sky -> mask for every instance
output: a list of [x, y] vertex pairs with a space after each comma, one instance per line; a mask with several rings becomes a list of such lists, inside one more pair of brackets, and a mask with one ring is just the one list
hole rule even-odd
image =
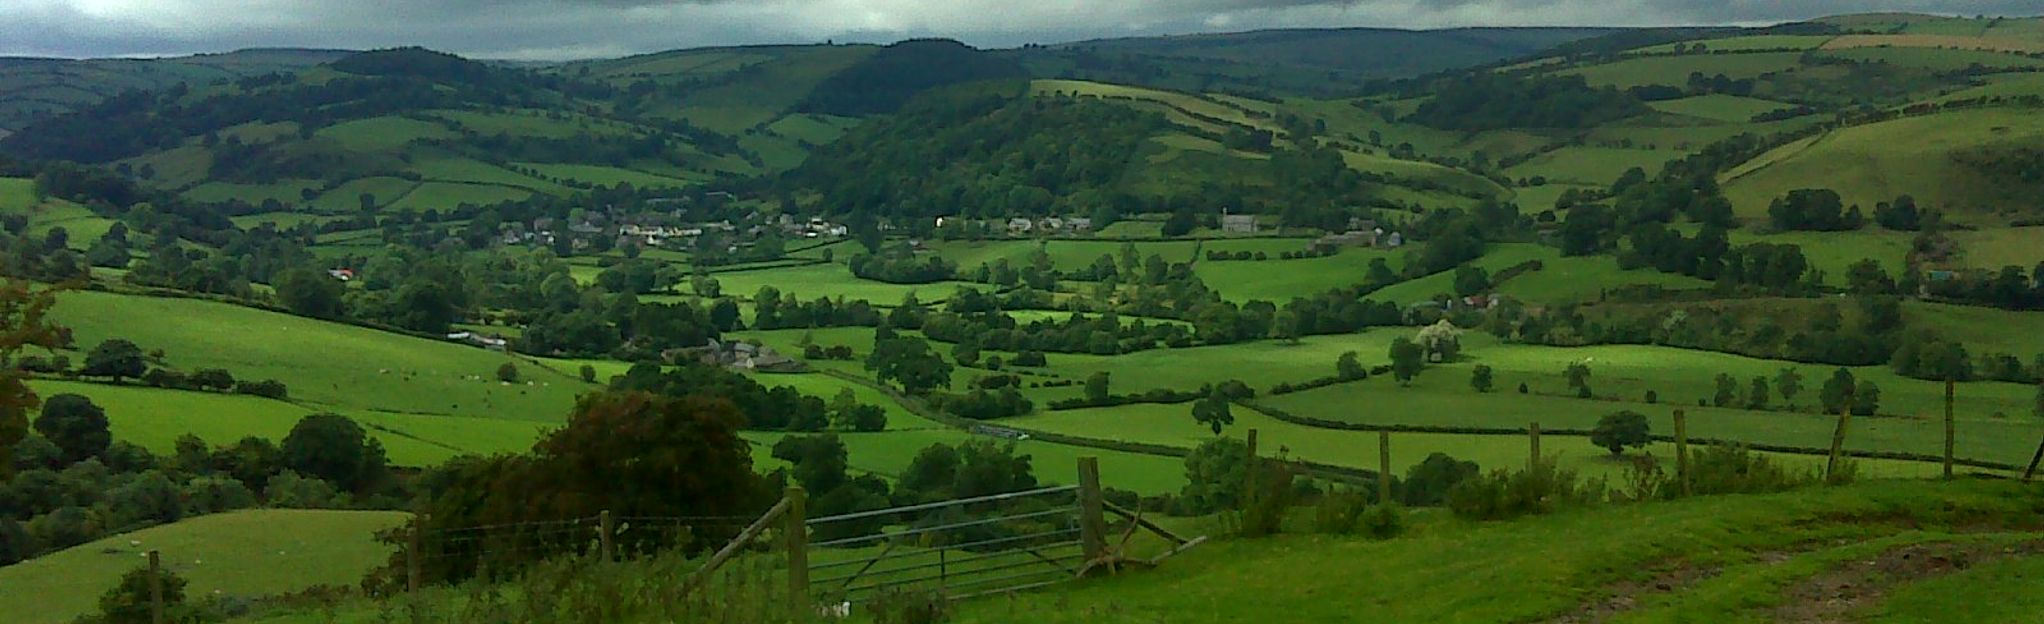
[[1875, 10], [1954, 14], [2025, 15], [2044, 13], [2041, 0], [0, 0], [0, 55], [77, 57], [178, 55], [256, 47], [305, 47], [361, 49], [419, 45], [479, 58], [550, 60], [616, 56], [681, 48], [762, 43], [889, 42], [912, 37], [949, 37], [987, 48], [1099, 38], [1298, 27], [1358, 27], [1427, 28], [1485, 26], [1761, 24]]

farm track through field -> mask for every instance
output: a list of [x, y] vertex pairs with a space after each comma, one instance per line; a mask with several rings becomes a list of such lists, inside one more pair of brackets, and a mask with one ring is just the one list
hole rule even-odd
[[1879, 604], [1894, 587], [1966, 570], [1974, 566], [2001, 560], [2044, 554], [2044, 540], [2032, 540], [2018, 544], [1945, 542], [1909, 545], [1888, 550], [1871, 559], [1848, 562], [1799, 583], [1785, 591], [1786, 602], [1772, 611], [1773, 621], [1806, 624], [1850, 622], [1853, 612], [1863, 607]]
[[1812, 141], [1793, 151], [1772, 160], [1761, 166], [1727, 178], [1719, 182], [1721, 186], [1731, 184], [1737, 181], [1767, 170], [1779, 164], [1793, 159], [1835, 137], [1838, 132], [1849, 128], [1838, 128], [1824, 132]]

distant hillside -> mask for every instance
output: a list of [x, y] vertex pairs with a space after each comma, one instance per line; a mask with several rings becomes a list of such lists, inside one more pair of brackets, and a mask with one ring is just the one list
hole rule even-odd
[[1356, 28], [1352, 29], [1273, 30], [1252, 32], [1097, 40], [1023, 49], [1012, 52], [1039, 77], [1094, 80], [1193, 91], [1220, 91], [1275, 94], [1335, 95], [1355, 92], [1367, 80], [1409, 77], [1529, 56], [1554, 46], [1619, 31], [1606, 28], [1480, 28], [1425, 31]]
[[1011, 60], [991, 55], [952, 40], [909, 40], [885, 47], [856, 64], [824, 80], [798, 107], [801, 112], [845, 116], [861, 116], [896, 112], [910, 98], [924, 91], [949, 85], [988, 80], [1018, 79], [1026, 76], [1026, 71]]
[[0, 58], [0, 137], [42, 119], [90, 106], [130, 89], [161, 89], [177, 84], [207, 85], [219, 81], [278, 72], [299, 70], [337, 59], [349, 52], [334, 50], [292, 49], [252, 49], [226, 53], [157, 59], [100, 59]]

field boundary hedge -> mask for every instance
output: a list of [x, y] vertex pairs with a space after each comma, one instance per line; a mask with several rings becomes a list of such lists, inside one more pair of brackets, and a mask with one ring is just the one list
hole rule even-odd
[[[1251, 401], [1237, 401], [1243, 406], [1291, 424], [1330, 430], [1411, 433], [1427, 433], [1465, 435], [1526, 436], [1531, 432], [1528, 428], [1447, 426], [1354, 423], [1300, 416]], [[1688, 443], [1711, 446], [1737, 446], [1757, 451], [1789, 454], [1829, 456], [1829, 449], [1752, 442], [1713, 438], [1691, 437]], [[1847, 450], [1843, 454], [1855, 458], [1941, 463], [1942, 456], [1892, 451]], [[1955, 457], [1955, 465], [2002, 471], [2021, 471], [2023, 467], [2005, 463]], [[1549, 436], [1590, 437], [1592, 431], [1580, 429], [1553, 429], [1541, 428], [1541, 435]], [[1655, 434], [1649, 437], [1656, 442], [1674, 442], [1674, 436]]]
[[[875, 389], [917, 415], [953, 428], [971, 432], [980, 427], [994, 427], [1028, 435], [1029, 439], [1063, 445], [1175, 458], [1185, 458], [1192, 450], [1180, 447], [1103, 439], [1071, 435], [962, 418], [931, 409], [920, 400], [902, 394], [894, 388], [853, 374], [832, 370], [823, 370], [823, 374]], [[1375, 483], [1376, 471], [1298, 460], [1285, 460], [1310, 476], [1353, 484]]]

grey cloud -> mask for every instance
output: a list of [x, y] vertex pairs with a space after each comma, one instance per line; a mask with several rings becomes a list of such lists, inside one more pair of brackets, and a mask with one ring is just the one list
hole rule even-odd
[[1843, 13], [1889, 10], [1963, 14], [2032, 14], [2043, 10], [2036, 0], [1337, 0], [355, 0], [95, 0], [0, 0], [0, 54], [75, 56], [178, 54], [267, 46], [365, 48], [415, 44], [482, 57], [547, 58], [610, 56], [686, 47], [763, 43], [806, 43], [826, 40], [884, 42], [913, 36], [947, 36], [985, 47], [1106, 37], [1290, 27], [1360, 26], [1426, 28], [1461, 26], [1558, 25], [1641, 25], [1764, 23]]

